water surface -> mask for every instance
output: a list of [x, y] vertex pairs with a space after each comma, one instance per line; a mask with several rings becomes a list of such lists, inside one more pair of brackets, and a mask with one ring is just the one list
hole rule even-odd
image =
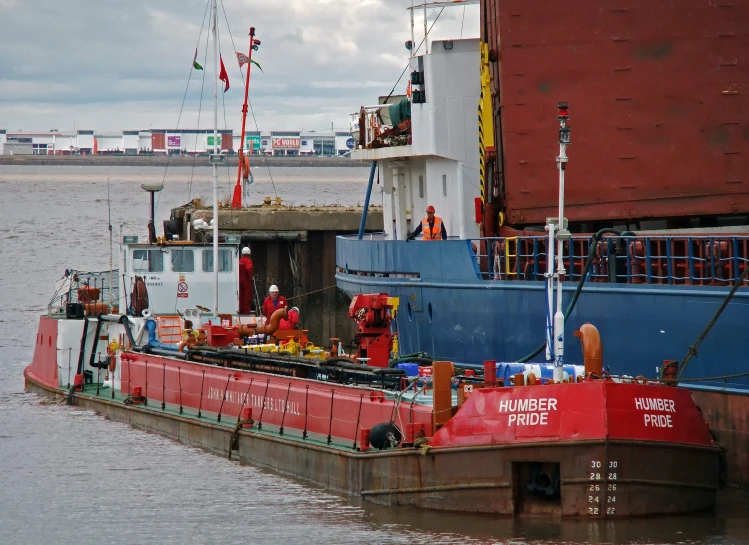
[[[109, 184], [115, 244], [121, 232], [145, 236], [148, 217], [147, 197], [139, 184], [167, 181], [159, 200], [157, 219], [167, 219], [171, 207], [201, 196], [211, 198], [211, 171], [208, 167], [165, 169], [154, 167], [106, 167], [0, 166], [0, 244], [4, 264], [0, 281], [0, 471], [0, 544], [176, 544], [242, 543], [255, 544], [384, 544], [473, 543], [532, 544], [591, 543], [695, 543], [728, 544], [749, 543], [749, 502], [745, 495], [723, 494], [716, 514], [616, 522], [525, 520], [443, 514], [373, 506], [258, 469], [236, 463], [106, 419], [88, 411], [43, 402], [37, 395], [23, 393], [22, 369], [31, 359], [38, 320], [53, 292], [53, 283], [69, 268], [98, 270], [109, 268], [107, 180]], [[369, 168], [286, 168], [256, 171], [253, 202], [275, 194], [292, 203], [354, 205], [363, 201]], [[229, 195], [235, 173], [222, 172], [220, 194]]]

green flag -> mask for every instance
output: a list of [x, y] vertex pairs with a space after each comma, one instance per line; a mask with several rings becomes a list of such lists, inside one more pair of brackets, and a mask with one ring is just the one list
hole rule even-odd
[[197, 47], [196, 49], [193, 61], [193, 65], [194, 69], [199, 70], [203, 70], [203, 68], [197, 61], [197, 56], [198, 52]]

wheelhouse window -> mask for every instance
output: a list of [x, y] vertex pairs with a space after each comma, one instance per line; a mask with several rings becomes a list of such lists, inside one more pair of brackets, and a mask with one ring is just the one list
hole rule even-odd
[[141, 249], [133, 250], [133, 269], [135, 273], [161, 273], [164, 269], [164, 263], [162, 251], [157, 249], [151, 250]]
[[194, 255], [193, 250], [181, 249], [172, 249], [171, 254], [172, 272], [194, 272]]
[[[232, 251], [228, 249], [219, 249], [219, 267], [218, 272], [232, 272]], [[213, 249], [204, 249], [202, 255], [202, 264], [204, 272], [213, 272]]]

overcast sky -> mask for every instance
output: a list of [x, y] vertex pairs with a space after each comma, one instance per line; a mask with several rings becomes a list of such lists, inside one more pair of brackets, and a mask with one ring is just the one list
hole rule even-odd
[[[197, 60], [206, 67], [205, 72], [193, 71], [188, 88], [189, 73], [208, 0], [0, 0], [0, 130], [94, 129], [98, 131], [157, 128], [195, 128], [198, 124], [202, 128], [212, 127], [213, 61], [205, 61], [207, 20], [203, 28]], [[224, 96], [227, 127], [240, 130], [243, 90], [234, 48], [247, 53], [249, 26], [255, 26], [262, 44], [255, 56], [265, 73], [253, 69], [250, 94], [259, 130], [329, 130], [333, 122], [337, 129], [349, 130], [349, 114], [389, 93], [408, 61], [404, 43], [411, 35], [407, 9], [412, 0], [222, 0], [230, 25], [229, 29], [219, 0], [219, 29], [222, 54], [232, 86]], [[479, 7], [475, 6], [445, 8], [429, 40], [460, 37], [477, 37], [479, 32]], [[417, 13], [416, 43], [424, 36], [422, 12]], [[224, 127], [224, 113], [219, 96], [219, 127]], [[203, 105], [199, 107], [202, 74], [205, 74]], [[395, 92], [405, 92], [405, 75]], [[187, 97], [180, 120], [180, 107], [187, 86]], [[429, 10], [430, 25], [440, 9]], [[256, 128], [250, 117], [247, 128]]]

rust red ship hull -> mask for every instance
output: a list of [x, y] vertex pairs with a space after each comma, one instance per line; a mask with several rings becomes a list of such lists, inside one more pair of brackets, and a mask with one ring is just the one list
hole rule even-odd
[[491, 48], [492, 95], [498, 155], [495, 183], [501, 192], [496, 205], [506, 212], [508, 226], [543, 224], [547, 216], [553, 216], [557, 203], [556, 187], [548, 182], [556, 177], [556, 164], [548, 159], [557, 155], [557, 123], [551, 115], [560, 100], [570, 103], [575, 141], [570, 151], [569, 175], [576, 181], [566, 189], [565, 211], [571, 223], [658, 218], [713, 217], [749, 213], [749, 92], [749, 73], [745, 68], [749, 52], [749, 3], [735, 2], [640, 0], [602, 4], [595, 0], [576, 1], [574, 8], [552, 1], [482, 0], [482, 37]]

